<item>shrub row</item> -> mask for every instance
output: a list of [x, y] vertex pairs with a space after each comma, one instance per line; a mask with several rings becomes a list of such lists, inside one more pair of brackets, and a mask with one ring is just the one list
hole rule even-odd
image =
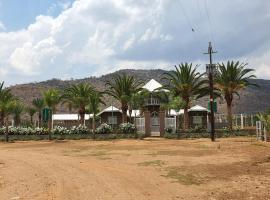
[[[181, 138], [179, 139], [192, 138], [209, 138], [211, 134], [206, 131], [195, 132], [193, 128], [193, 130], [189, 130], [185, 132], [179, 132], [177, 133], [165, 131], [164, 138], [172, 139]], [[255, 131], [253, 130], [239, 130], [231, 131], [217, 130], [216, 133], [216, 137], [219, 138], [233, 137], [240, 136], [253, 136], [255, 135]]]
[[[136, 133], [136, 129], [134, 125], [130, 123], [122, 123], [119, 127], [119, 129], [113, 131], [111, 127], [110, 126], [106, 124], [102, 124], [96, 129], [96, 133], [99, 134], [110, 134], [114, 132], [121, 134], [134, 134]], [[79, 135], [92, 134], [92, 132], [85, 126], [80, 125], [78, 126], [74, 126], [69, 129], [64, 127], [63, 127], [58, 126], [51, 130], [52, 135]], [[47, 128], [33, 128], [27, 127], [29, 128], [17, 127], [8, 127], [8, 134], [11, 135], [48, 135], [49, 132]], [[3, 127], [1, 128], [0, 129], [0, 135], [4, 135], [7, 128]]]

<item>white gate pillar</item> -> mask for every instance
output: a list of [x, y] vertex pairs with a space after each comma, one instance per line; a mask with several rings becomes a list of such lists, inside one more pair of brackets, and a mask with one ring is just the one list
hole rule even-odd
[[242, 113], [241, 116], [241, 129], [244, 129], [244, 118]]

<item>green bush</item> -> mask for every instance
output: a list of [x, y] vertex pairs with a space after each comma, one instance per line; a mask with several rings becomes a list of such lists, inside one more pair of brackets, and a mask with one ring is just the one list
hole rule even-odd
[[119, 132], [125, 134], [132, 134], [136, 133], [136, 128], [134, 124], [127, 122], [129, 123], [124, 123], [120, 124], [119, 128]]
[[96, 130], [96, 133], [99, 134], [108, 134], [112, 132], [112, 130], [111, 126], [105, 123], [101, 124]]

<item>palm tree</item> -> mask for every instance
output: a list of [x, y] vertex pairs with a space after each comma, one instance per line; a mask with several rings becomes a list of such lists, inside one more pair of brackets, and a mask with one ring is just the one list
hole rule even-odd
[[107, 93], [119, 101], [121, 105], [122, 115], [122, 123], [127, 122], [127, 117], [128, 103], [129, 103], [131, 99], [133, 94], [138, 93], [142, 88], [142, 83], [140, 80], [136, 80], [135, 77], [124, 74], [125, 75], [118, 75], [114, 77], [111, 81], [107, 81], [106, 86], [108, 87], [106, 91]]
[[246, 68], [247, 64], [248, 63], [241, 63], [238, 61], [236, 62], [232, 61], [228, 61], [225, 66], [225, 64], [224, 63], [218, 64], [218, 67], [217, 72], [215, 76], [214, 82], [215, 86], [219, 90], [223, 97], [226, 101], [227, 107], [227, 111], [228, 125], [230, 130], [232, 130], [232, 103], [234, 98], [234, 94], [240, 97], [238, 92], [244, 89], [249, 86], [253, 85], [254, 86], [258, 86], [255, 84], [251, 83], [249, 79], [254, 78], [255, 78], [255, 75], [251, 74], [252, 75], [249, 74], [255, 70]]
[[20, 101], [16, 100], [18, 101], [13, 101], [10, 106], [11, 106], [11, 113], [13, 114], [14, 124], [15, 122], [15, 127], [16, 127], [20, 126], [21, 122], [21, 115], [24, 110], [25, 109], [23, 104]]
[[185, 130], [189, 128], [189, 119], [188, 108], [190, 107], [191, 101], [194, 98], [198, 98], [202, 95], [202, 91], [205, 91], [207, 82], [206, 80], [202, 78], [205, 75], [198, 72], [197, 71], [197, 66], [193, 67], [192, 63], [182, 63], [178, 66], [179, 67], [175, 66], [175, 70], [164, 74], [163, 80], [164, 79], [167, 83], [162, 87], [169, 90], [170, 90], [174, 96], [179, 96], [184, 102], [185, 103], [184, 108], [184, 128]]
[[33, 118], [34, 114], [38, 111], [36, 109], [32, 107], [28, 107], [26, 110], [30, 117], [30, 121], [32, 126], [33, 126]]
[[103, 95], [104, 94], [98, 91], [93, 91], [89, 98], [89, 111], [92, 115], [93, 113], [92, 123], [92, 127], [94, 135], [95, 133], [96, 126], [95, 125], [96, 116], [99, 111], [99, 108], [101, 104], [105, 105], [105, 103], [102, 99]]
[[43, 93], [44, 100], [45, 104], [50, 110], [48, 123], [49, 131], [49, 139], [51, 139], [52, 120], [52, 116], [56, 109], [57, 104], [60, 102], [61, 98], [60, 92], [56, 89], [49, 89]]
[[32, 104], [36, 109], [38, 112], [39, 127], [41, 126], [42, 122], [42, 110], [45, 106], [45, 104], [44, 99], [40, 98], [35, 98], [37, 99], [33, 99]]
[[3, 81], [0, 85], [0, 107], [1, 125], [4, 126], [4, 125], [6, 126], [5, 137], [6, 142], [8, 142], [8, 117], [11, 112], [11, 105], [15, 98], [11, 93], [12, 92], [8, 89], [4, 89], [3, 87], [4, 83]]
[[7, 103], [13, 99], [13, 95], [12, 95], [10, 90], [5, 88], [4, 87], [4, 83], [3, 81], [0, 85], [0, 107], [1, 105], [0, 110], [0, 122], [1, 126], [4, 126], [5, 120], [5, 107]]
[[66, 103], [70, 108], [74, 108], [78, 109], [78, 113], [80, 116], [80, 124], [84, 124], [84, 120], [86, 111], [86, 105], [87, 107], [89, 103], [89, 99], [94, 90], [94, 89], [90, 84], [86, 83], [81, 83], [79, 84], [70, 86], [69, 88], [65, 89], [63, 97], [63, 103]]

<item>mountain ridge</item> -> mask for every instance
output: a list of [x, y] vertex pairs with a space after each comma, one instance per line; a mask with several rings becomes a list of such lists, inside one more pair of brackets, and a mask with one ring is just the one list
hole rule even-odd
[[[62, 80], [54, 78], [46, 81], [26, 83], [24, 84], [17, 84], [9, 87], [12, 93], [20, 99], [27, 105], [31, 105], [31, 100], [38, 97], [42, 97], [42, 92], [50, 88], [56, 88], [62, 90], [70, 85], [79, 83], [84, 82], [92, 84], [93, 86], [102, 91], [105, 90], [105, 83], [117, 74], [124, 74], [132, 75], [141, 80], [145, 82], [151, 79], [155, 79], [159, 82], [164, 83], [161, 79], [163, 75], [168, 70], [156, 69], [147, 70], [139, 69], [124, 69], [111, 73], [99, 76], [100, 77], [90, 76], [85, 78], [79, 79]], [[259, 85], [259, 88], [250, 87], [240, 92], [240, 100], [236, 97], [234, 101], [234, 107], [233, 109], [234, 113], [253, 113], [262, 112], [270, 107], [270, 80], [260, 79], [252, 79], [251, 81]], [[218, 111], [222, 113], [226, 112], [226, 108], [225, 101], [219, 98], [218, 103]], [[209, 97], [205, 97], [193, 102], [193, 105], [198, 104], [206, 107]], [[106, 102], [112, 102], [115, 106], [119, 106], [119, 103], [108, 96], [105, 97]], [[57, 112], [68, 112], [64, 105], [60, 105]]]

